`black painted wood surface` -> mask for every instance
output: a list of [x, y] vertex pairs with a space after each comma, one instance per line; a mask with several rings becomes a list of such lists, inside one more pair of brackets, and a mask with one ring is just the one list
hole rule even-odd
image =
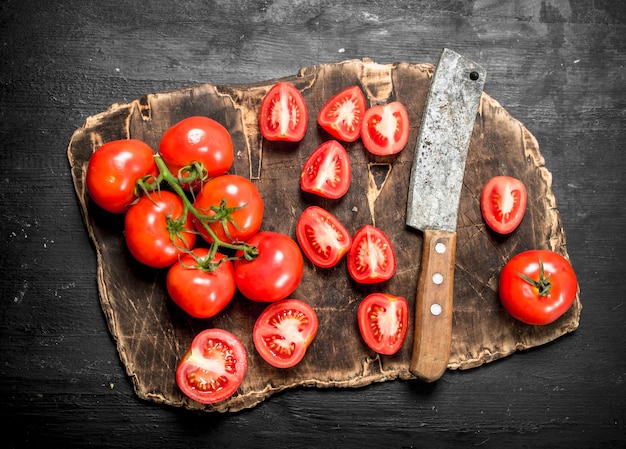
[[[1, 200], [0, 413], [9, 447], [346, 447], [610, 447], [626, 440], [625, 341], [622, 335], [625, 315], [624, 210], [626, 156], [623, 150], [626, 122], [626, 7], [619, 2], [559, 0], [502, 2], [493, 0], [461, 1], [335, 1], [125, 2], [7, 0], [0, 4], [0, 187]], [[550, 344], [468, 371], [449, 371], [434, 385], [411, 380], [380, 383], [357, 389], [295, 389], [272, 397], [254, 409], [227, 415], [192, 412], [139, 400], [125, 374], [97, 298], [95, 252], [87, 236], [73, 189], [66, 153], [71, 134], [89, 117], [116, 102], [127, 102], [146, 94], [203, 83], [222, 84], [251, 83], [294, 74], [301, 67], [367, 56], [379, 62], [434, 62], [444, 45], [486, 64], [489, 74], [485, 90], [534, 133], [553, 178], [553, 188], [567, 237], [567, 249], [580, 280], [582, 311], [579, 330]]]

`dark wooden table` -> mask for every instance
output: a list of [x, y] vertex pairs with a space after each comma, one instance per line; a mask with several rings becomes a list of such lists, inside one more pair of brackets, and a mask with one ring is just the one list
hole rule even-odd
[[[624, 337], [626, 277], [625, 249], [626, 199], [626, 5], [613, 1], [412, 1], [320, 0], [139, 2], [76, 0], [67, 1], [7, 0], [0, 3], [0, 264], [0, 334], [2, 349], [0, 365], [0, 421], [3, 425], [3, 447], [268, 447], [609, 447], [626, 442], [626, 343]], [[222, 84], [250, 83], [295, 74], [300, 67], [367, 56], [378, 62], [435, 62], [444, 45], [485, 64], [489, 73], [485, 90], [535, 135], [553, 178], [553, 188], [567, 237], [567, 248], [580, 281], [583, 308], [579, 330], [552, 343], [469, 371], [449, 371], [435, 384], [396, 380], [356, 389], [296, 389], [279, 394], [250, 410], [229, 415], [191, 412], [138, 399], [120, 361], [98, 301], [95, 253], [84, 227], [73, 189], [66, 152], [70, 136], [87, 118], [118, 102], [127, 102], [146, 94], [203, 83]]]

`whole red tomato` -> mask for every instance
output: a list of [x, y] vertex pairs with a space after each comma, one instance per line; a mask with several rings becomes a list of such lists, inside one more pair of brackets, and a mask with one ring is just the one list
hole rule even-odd
[[195, 248], [191, 254], [186, 254], [178, 263], [174, 263], [170, 268], [166, 278], [166, 287], [171, 298], [178, 306], [190, 315], [196, 318], [210, 318], [222, 311], [230, 302], [235, 294], [236, 288], [234, 277], [234, 269], [231, 261], [220, 253], [216, 253], [212, 260], [208, 260], [209, 250], [205, 248]]
[[193, 248], [196, 240], [196, 234], [192, 230], [191, 216], [183, 217], [185, 211], [183, 203], [179, 196], [169, 191], [157, 191], [141, 197], [138, 202], [130, 207], [125, 217], [125, 229], [126, 241], [129, 251], [137, 260], [146, 265], [157, 268], [163, 268], [168, 267], [175, 263], [184, 252]]
[[106, 143], [97, 149], [90, 158], [86, 174], [86, 186], [89, 194], [93, 201], [105, 210], [114, 213], [124, 213], [127, 209], [137, 198], [136, 186], [137, 181], [151, 176], [155, 178], [159, 175], [154, 159], [154, 152], [146, 143], [135, 139], [113, 141]]
[[482, 190], [480, 199], [481, 211], [485, 221], [491, 229], [501, 234], [508, 234], [514, 231], [522, 221], [525, 213], [527, 198], [527, 194], [524, 184], [518, 179], [507, 176], [495, 176], [486, 183]]
[[[247, 178], [232, 174], [227, 174], [210, 179], [197, 195], [194, 205], [199, 212], [209, 218], [206, 222], [219, 240], [227, 242], [244, 242], [259, 231], [263, 218], [264, 204], [261, 196], [255, 185]], [[213, 239], [195, 216], [193, 222], [196, 229], [207, 242], [211, 243]]]
[[312, 152], [306, 160], [301, 171], [300, 184], [302, 190], [306, 192], [315, 194], [324, 198], [332, 199], [336, 199], [340, 198], [346, 194], [349, 188], [351, 180], [351, 167], [349, 157], [344, 147], [338, 142], [334, 140], [330, 140], [323, 143]]
[[358, 323], [361, 335], [366, 344], [374, 351], [386, 355], [393, 355], [401, 348], [407, 334], [409, 309], [407, 299], [383, 293], [374, 293], [367, 296], [361, 303], [358, 310]]
[[[182, 120], [166, 130], [160, 141], [159, 152], [169, 170], [177, 177], [182, 168], [190, 165], [195, 162], [201, 163], [207, 173], [208, 178], [224, 174], [231, 168], [234, 157], [233, 145], [230, 133], [222, 124], [208, 117], [200, 116], [193, 116]], [[193, 188], [199, 187], [200, 182], [193, 182]], [[189, 172], [184, 172], [182, 176], [188, 176]], [[189, 184], [184, 184], [184, 188], [189, 188]]]
[[337, 264], [348, 251], [352, 244], [352, 238], [342, 223], [333, 214], [318, 206], [311, 206], [303, 211], [296, 225], [296, 238], [302, 250], [309, 260], [315, 265], [324, 268], [328, 268]]
[[[252, 260], [239, 259], [234, 261], [236, 284], [240, 292], [250, 300], [265, 302], [273, 302], [287, 297], [298, 287], [303, 275], [303, 256], [296, 242], [286, 235], [274, 232], [266, 231], [254, 235], [246, 243], [257, 248], [258, 256]], [[237, 251], [236, 256], [242, 258], [243, 251]]]
[[337, 139], [347, 142], [353, 142], [357, 140], [361, 132], [361, 125], [366, 108], [366, 104], [365, 97], [360, 87], [355, 85], [347, 88], [336, 94], [327, 101], [318, 114], [318, 122], [321, 127], [332, 136]]
[[247, 353], [243, 344], [235, 335], [223, 329], [213, 328], [200, 332], [193, 340], [189, 348], [179, 362], [176, 372], [176, 382], [182, 392], [187, 396], [195, 401], [205, 404], [212, 404], [227, 399], [235, 393], [243, 381], [248, 365]]
[[361, 138], [366, 149], [374, 154], [383, 156], [398, 153], [406, 146], [408, 139], [410, 128], [409, 120], [407, 112], [404, 106], [400, 103], [396, 101], [385, 105], [379, 105], [373, 106], [366, 111], [363, 119], [361, 133]]
[[507, 262], [501, 272], [499, 282], [499, 293], [501, 301], [504, 307], [514, 318], [527, 324], [540, 325], [548, 324], [556, 320], [568, 310], [574, 302], [578, 289], [577, 278], [570, 264], [561, 254], [548, 250], [529, 250], [515, 256]]
[[367, 284], [382, 282], [388, 280], [395, 274], [396, 266], [396, 262], [395, 253], [388, 237], [382, 230], [371, 225], [365, 225], [353, 236], [353, 242], [347, 257], [347, 264], [349, 273], [356, 282]]
[[278, 82], [270, 89], [264, 97], [261, 103], [258, 120], [261, 134], [266, 139], [272, 141], [285, 141], [296, 142], [302, 140], [306, 132], [308, 124], [308, 111], [303, 97], [299, 90], [295, 88], [292, 84], [285, 82]]

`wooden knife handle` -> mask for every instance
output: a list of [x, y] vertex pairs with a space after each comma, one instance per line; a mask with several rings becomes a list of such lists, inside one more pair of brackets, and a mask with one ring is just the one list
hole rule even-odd
[[409, 369], [411, 373], [420, 379], [429, 382], [435, 381], [441, 377], [445, 371], [449, 362], [452, 331], [452, 317], [454, 274], [456, 247], [456, 232], [426, 230], [424, 234], [422, 259], [417, 291], [415, 309], [415, 329], [413, 349]]

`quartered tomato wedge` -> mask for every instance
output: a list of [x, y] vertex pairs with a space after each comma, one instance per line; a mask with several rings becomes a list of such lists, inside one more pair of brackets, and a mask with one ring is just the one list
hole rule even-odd
[[318, 327], [318, 321], [317, 316], [313, 308], [303, 301], [295, 299], [285, 299], [271, 304], [262, 313], [256, 321], [253, 331], [253, 339], [256, 350], [269, 364], [278, 368], [289, 368], [299, 363], [304, 356], [308, 347], [315, 337]]
[[349, 273], [356, 282], [367, 284], [382, 282], [388, 280], [395, 274], [396, 266], [396, 258], [390, 240], [382, 230], [371, 225], [366, 225], [359, 229], [353, 238], [353, 243], [348, 255], [347, 263]]
[[361, 132], [361, 138], [367, 150], [376, 155], [390, 155], [400, 152], [407, 144], [410, 129], [408, 115], [405, 108], [401, 103], [396, 101], [385, 105], [377, 105], [370, 108], [366, 111], [363, 120]]
[[322, 208], [317, 206], [311, 206], [304, 210], [299, 219], [296, 226], [296, 236], [301, 248], [308, 259], [315, 265], [324, 268], [328, 268], [337, 264], [348, 251], [352, 244], [352, 237], [343, 225], [334, 215]]
[[482, 214], [486, 222], [491, 229], [501, 234], [508, 234], [514, 231], [521, 222], [524, 216], [527, 202], [527, 193], [523, 182], [518, 179], [508, 176], [495, 176], [488, 181], [483, 188], [480, 201]]
[[349, 156], [343, 146], [335, 140], [331, 140], [323, 143], [311, 153], [305, 162], [302, 171], [300, 179], [301, 189], [306, 192], [312, 193], [325, 198], [332, 199], [337, 199], [346, 194], [349, 188], [351, 180], [351, 168]]
[[336, 94], [323, 106], [318, 115], [318, 122], [321, 127], [332, 136], [337, 139], [347, 142], [353, 142], [357, 140], [361, 132], [361, 125], [366, 108], [366, 104], [365, 97], [360, 87], [355, 85], [347, 88]]
[[264, 97], [261, 103], [259, 115], [259, 120], [260, 132], [265, 139], [273, 141], [287, 141], [296, 142], [302, 140], [306, 132], [308, 121], [308, 113], [306, 105], [301, 93], [292, 84], [285, 82], [278, 82], [270, 89]]
[[408, 318], [409, 310], [408, 303], [405, 298], [382, 293], [373, 293], [366, 297], [361, 303], [358, 310], [358, 323], [361, 335], [366, 344], [374, 351], [386, 355], [395, 354], [402, 346], [408, 330]]
[[176, 382], [183, 393], [195, 401], [205, 404], [210, 404], [222, 401], [233, 395], [240, 385], [245, 375], [248, 364], [247, 353], [241, 341], [235, 336], [226, 330], [214, 328], [202, 331], [194, 338], [188, 350], [179, 363], [176, 373]]

